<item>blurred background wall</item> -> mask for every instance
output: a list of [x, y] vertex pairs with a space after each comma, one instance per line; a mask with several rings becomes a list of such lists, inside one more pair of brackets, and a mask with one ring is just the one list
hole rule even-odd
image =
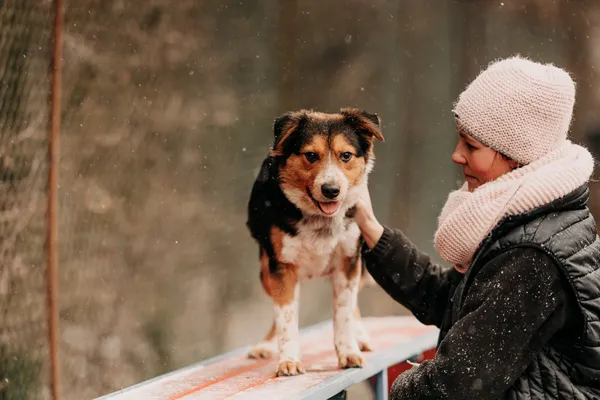
[[[65, 9], [59, 209], [60, 349], [63, 399], [91, 398], [261, 339], [272, 319], [271, 303], [258, 282], [257, 248], [245, 228], [247, 199], [255, 174], [271, 143], [273, 118], [290, 109], [307, 108], [333, 112], [350, 105], [380, 114], [386, 142], [376, 144], [377, 164], [370, 183], [375, 210], [382, 222], [405, 230], [416, 244], [436, 257], [431, 244], [437, 217], [449, 191], [458, 187], [460, 175], [449, 159], [456, 142], [451, 107], [461, 90], [490, 61], [517, 53], [567, 68], [579, 84], [572, 138], [600, 156], [600, 2], [589, 0], [352, 0], [343, 2], [299, 0], [261, 1], [67, 0]], [[48, 346], [46, 337], [45, 278], [47, 140], [51, 12], [49, 0], [3, 0], [0, 11], [0, 399], [49, 399]], [[302, 326], [332, 317], [330, 284], [324, 279], [303, 285], [301, 296]], [[406, 311], [375, 287], [365, 289], [359, 297], [363, 315], [402, 314]], [[597, 216], [600, 210], [599, 186], [594, 184], [590, 207]]]

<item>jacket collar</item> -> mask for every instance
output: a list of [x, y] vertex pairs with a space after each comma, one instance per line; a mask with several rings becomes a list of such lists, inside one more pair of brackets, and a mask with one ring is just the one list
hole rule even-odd
[[520, 214], [507, 217], [500, 221], [490, 234], [485, 242], [489, 243], [489, 241], [499, 237], [517, 227], [542, 216], [553, 212], [557, 212], [573, 210], [580, 210], [586, 208], [589, 200], [589, 185], [586, 183], [568, 194], [547, 204], [534, 209], [524, 214]]

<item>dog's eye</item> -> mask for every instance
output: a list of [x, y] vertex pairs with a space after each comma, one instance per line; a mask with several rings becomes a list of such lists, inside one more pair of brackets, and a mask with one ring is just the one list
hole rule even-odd
[[313, 163], [319, 160], [319, 155], [313, 152], [308, 152], [304, 154], [305, 158], [311, 163]]
[[343, 162], [347, 162], [350, 161], [353, 155], [352, 153], [348, 152], [344, 152], [342, 153], [341, 153], [340, 157]]

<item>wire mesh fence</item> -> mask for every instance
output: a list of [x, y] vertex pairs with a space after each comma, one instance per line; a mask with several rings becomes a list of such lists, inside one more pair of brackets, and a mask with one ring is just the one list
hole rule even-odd
[[[270, 144], [272, 118], [287, 110], [303, 107], [334, 111], [343, 106], [356, 106], [381, 114], [386, 142], [376, 149], [377, 163], [371, 182], [374, 201], [383, 221], [402, 228], [425, 250], [430, 250], [437, 213], [457, 177], [447, 156], [455, 144], [449, 109], [461, 87], [490, 59], [518, 52], [571, 67], [585, 97], [577, 110], [574, 136], [584, 141], [587, 129], [594, 131], [600, 96], [590, 89], [598, 81], [592, 67], [600, 60], [600, 10], [590, 2], [502, 1], [414, 1], [354, 0], [342, 11], [337, 3], [303, 0], [268, 2], [168, 0], [67, 0], [63, 36], [59, 209], [59, 337], [62, 399], [91, 399], [260, 338], [271, 324], [271, 306], [258, 281], [257, 251], [244, 226], [247, 197], [257, 169]], [[51, 0], [0, 0], [0, 399], [50, 399], [49, 347], [47, 337], [46, 272], [49, 78], [53, 13]], [[311, 323], [331, 316], [331, 290], [324, 280], [302, 287], [301, 324]], [[364, 316], [405, 312], [377, 289], [366, 289], [359, 298]], [[571, 48], [578, 48], [577, 60], [568, 57]]]
[[48, 146], [47, 135], [49, 86], [48, 77], [50, 35], [52, 23], [51, 2], [25, 2], [18, 0], [7, 0], [0, 5], [0, 238], [0, 399], [49, 398], [49, 375], [46, 300], [46, 234], [47, 156]]

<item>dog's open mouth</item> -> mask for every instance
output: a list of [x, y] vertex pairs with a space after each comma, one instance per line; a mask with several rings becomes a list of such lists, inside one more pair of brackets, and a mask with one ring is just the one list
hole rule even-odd
[[312, 195], [309, 189], [307, 187], [307, 192], [310, 198], [318, 209], [323, 213], [328, 216], [332, 215], [336, 213], [340, 207], [340, 202], [338, 201], [333, 201], [321, 202], [316, 200]]
[[334, 201], [330, 202], [317, 202], [317, 206], [324, 214], [328, 215], [332, 215], [338, 210], [340, 206], [340, 202], [338, 201]]

